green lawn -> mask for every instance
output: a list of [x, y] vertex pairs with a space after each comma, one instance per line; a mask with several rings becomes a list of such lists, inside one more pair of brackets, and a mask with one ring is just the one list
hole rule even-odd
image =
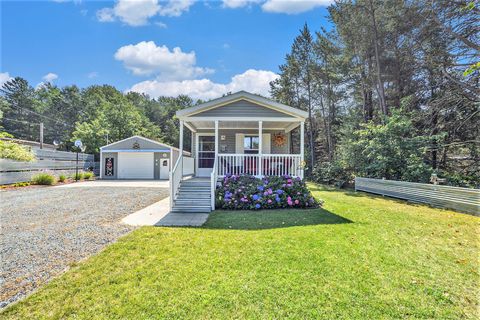
[[479, 291], [479, 237], [480, 219], [472, 216], [360, 193], [338, 191], [310, 185], [315, 196], [325, 200], [324, 209], [247, 212], [214, 212], [204, 228], [142, 228], [121, 239], [99, 254], [78, 265], [25, 300], [7, 309], [0, 317], [4, 319], [61, 318], [87, 319], [118, 318], [146, 319], [269, 318], [343, 318], [347, 319], [370, 318], [477, 318]]

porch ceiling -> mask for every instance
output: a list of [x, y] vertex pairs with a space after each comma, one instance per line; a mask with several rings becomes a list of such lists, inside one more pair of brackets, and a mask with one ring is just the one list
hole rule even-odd
[[[258, 129], [258, 121], [219, 121], [219, 129]], [[271, 121], [262, 121], [262, 125], [263, 129], [285, 130], [289, 131], [299, 126], [300, 122]], [[214, 130], [215, 126], [215, 121], [191, 121], [185, 123], [197, 130], [202, 130], [209, 129]]]

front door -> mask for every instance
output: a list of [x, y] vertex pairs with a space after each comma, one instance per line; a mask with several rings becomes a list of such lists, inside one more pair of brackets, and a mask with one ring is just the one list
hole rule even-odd
[[214, 163], [215, 157], [215, 136], [205, 136], [199, 135], [198, 138], [198, 158], [197, 156], [198, 161], [197, 166], [198, 164], [197, 176], [203, 177], [207, 177], [211, 174]]
[[169, 179], [169, 159], [162, 158], [160, 162], [161, 162], [160, 171], [160, 179]]

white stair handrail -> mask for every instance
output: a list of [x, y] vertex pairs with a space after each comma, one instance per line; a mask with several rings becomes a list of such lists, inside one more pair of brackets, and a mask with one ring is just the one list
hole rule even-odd
[[180, 154], [173, 168], [170, 173], [170, 208], [173, 208], [174, 203], [180, 183], [183, 177], [183, 156], [184, 155]]

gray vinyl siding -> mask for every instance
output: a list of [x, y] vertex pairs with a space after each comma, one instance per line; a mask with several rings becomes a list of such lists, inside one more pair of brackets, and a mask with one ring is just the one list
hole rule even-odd
[[139, 138], [135, 138], [133, 137], [124, 141], [120, 141], [109, 146], [105, 147], [102, 149], [104, 152], [110, 150], [129, 150], [133, 149], [133, 144], [137, 141], [141, 149], [153, 149], [161, 151], [166, 150], [167, 153], [170, 148], [170, 147], [166, 145], [164, 147], [150, 141]]
[[[223, 130], [219, 129], [219, 153], [235, 153], [236, 143], [235, 139], [237, 133], [242, 133], [246, 135], [258, 135], [258, 130], [254, 129]], [[289, 154], [290, 138], [290, 134], [286, 134], [280, 130], [263, 130], [263, 133], [268, 133], [271, 135], [271, 139], [273, 139], [273, 135], [280, 132], [284, 133], [286, 135], [287, 139], [286, 143], [281, 147], [275, 146], [273, 142], [271, 142], [271, 154]], [[202, 130], [197, 132], [197, 135], [202, 135], [202, 133], [213, 133], [213, 131]], [[193, 147], [192, 154], [196, 156], [196, 146], [194, 143]], [[221, 140], [221, 135], [225, 135], [225, 140]], [[222, 149], [225, 148], [225, 151]]]
[[241, 100], [229, 104], [198, 113], [192, 116], [199, 117], [249, 117], [253, 118], [272, 117], [282, 117], [295, 118], [288, 114], [281, 112], [277, 111], [273, 109], [258, 105], [245, 100]]

